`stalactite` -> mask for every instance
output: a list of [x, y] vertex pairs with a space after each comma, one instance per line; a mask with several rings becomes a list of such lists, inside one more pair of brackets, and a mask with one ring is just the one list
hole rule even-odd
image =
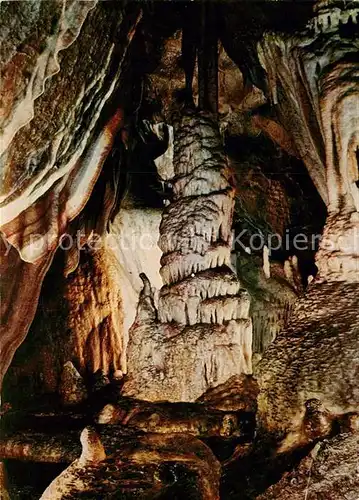
[[124, 370], [123, 359], [123, 317], [124, 313], [122, 304], [121, 293], [118, 287], [118, 281], [120, 270], [112, 250], [107, 247], [89, 252], [85, 252], [76, 271], [67, 278], [64, 292], [65, 298], [68, 304], [67, 327], [71, 332], [69, 341], [73, 362], [82, 374], [94, 373], [101, 369], [105, 374], [119, 370]]

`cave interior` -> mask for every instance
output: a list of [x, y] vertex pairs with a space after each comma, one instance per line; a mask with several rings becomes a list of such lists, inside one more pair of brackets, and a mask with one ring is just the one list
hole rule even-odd
[[359, 500], [359, 0], [107, 0], [1, 1], [1, 170], [0, 229], [1, 313], [0, 498], [4, 500], [117, 499]]

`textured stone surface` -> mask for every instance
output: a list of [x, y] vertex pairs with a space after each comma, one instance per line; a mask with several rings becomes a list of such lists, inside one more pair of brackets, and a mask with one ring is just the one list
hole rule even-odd
[[60, 384], [59, 391], [62, 401], [64, 405], [75, 405], [83, 402], [87, 399], [88, 393], [83, 379], [79, 373], [76, 369], [71, 361], [68, 361], [64, 366], [62, 371]]
[[334, 438], [325, 440], [317, 444], [309, 455], [303, 459], [292, 471], [285, 473], [281, 480], [263, 494], [259, 496], [257, 500], [300, 500], [304, 498], [308, 500], [335, 500], [344, 498], [350, 500], [357, 500], [359, 488], [358, 462], [359, 442], [359, 435], [342, 434]]
[[[58, 387], [59, 367], [70, 358], [81, 373], [98, 372], [107, 385], [89, 396], [91, 402], [114, 395], [106, 374], [127, 372], [124, 356], [127, 330], [132, 323], [125, 393], [149, 400], [200, 401], [192, 404], [132, 402], [128, 407], [122, 402], [106, 406], [97, 418], [108, 439], [103, 445], [93, 429], [86, 429], [82, 437], [83, 455], [49, 487], [43, 498], [116, 497], [218, 498], [219, 465], [206, 446], [177, 432], [222, 439], [218, 456], [227, 453], [231, 436], [243, 440], [236, 412], [256, 410], [257, 383], [251, 378], [252, 356], [252, 322], [254, 326], [254, 350], [260, 353], [275, 338], [258, 367], [258, 430], [276, 434], [280, 441], [278, 462], [289, 463], [287, 453], [320, 440], [313, 453], [265, 494], [264, 498], [337, 499], [341, 494], [356, 500], [358, 488], [356, 464], [358, 444], [356, 437], [345, 435], [321, 441], [344, 423], [352, 431], [357, 431], [359, 398], [357, 386], [358, 364], [359, 199], [358, 180], [358, 38], [352, 35], [358, 12], [355, 2], [319, 1], [307, 30], [293, 35], [292, 18], [279, 27], [288, 11], [280, 2], [241, 2], [232, 8], [218, 6], [218, 34], [238, 59], [240, 71], [219, 46], [219, 128], [208, 116], [185, 115], [170, 131], [175, 134], [174, 148], [157, 162], [159, 175], [173, 187], [160, 227], [161, 264], [159, 250], [127, 249], [109, 257], [100, 250], [80, 260], [78, 251], [68, 251], [65, 273], [66, 322], [58, 317], [39, 333], [39, 350], [26, 362], [13, 367], [18, 375], [41, 385], [43, 393]], [[141, 3], [51, 0], [47, 2], [2, 2], [2, 128], [1, 217], [4, 245], [13, 244], [1, 267], [4, 283], [2, 293], [1, 371], [5, 371], [17, 346], [22, 342], [35, 312], [39, 291], [62, 232], [85, 227], [85, 242], [93, 229], [102, 234], [117, 198], [114, 193], [138, 159], [132, 152], [141, 121], [159, 117], [147, 109], [160, 101], [161, 121], [173, 120], [173, 111], [190, 112], [181, 102], [186, 58], [181, 52], [180, 26], [190, 10], [175, 3], [145, 5], [130, 61], [123, 64], [140, 15]], [[268, 249], [252, 258], [254, 285], [251, 289], [239, 271], [239, 282], [231, 267], [231, 233], [235, 185], [220, 139], [235, 134], [239, 149], [262, 131], [288, 153], [302, 159], [329, 211], [317, 260], [319, 276], [296, 305], [288, 327], [288, 317], [301, 289], [293, 257], [283, 265], [270, 263]], [[281, 180], [276, 180], [271, 163], [279, 149], [267, 158], [270, 183], [243, 161], [249, 188], [237, 197], [248, 213], [253, 207], [255, 222], [264, 222], [280, 234], [297, 223], [291, 220], [290, 188], [280, 181], [288, 174], [284, 160]], [[71, 461], [77, 451], [67, 430], [57, 437], [46, 433], [15, 435], [4, 444], [9, 459]], [[121, 206], [119, 222], [110, 235], [137, 236], [147, 230], [158, 236], [158, 214], [124, 213]], [[261, 443], [255, 438], [253, 447], [241, 441], [231, 458], [240, 488], [248, 480], [246, 470], [261, 463]], [[65, 370], [61, 391], [67, 403], [82, 401], [84, 386], [72, 363]], [[272, 7], [279, 34], [266, 33], [259, 43], [260, 57], [267, 73], [269, 94], [261, 76], [254, 47], [265, 26], [271, 25]], [[120, 91], [124, 65], [134, 89], [124, 91], [124, 107], [134, 115], [124, 115]], [[154, 288], [161, 288], [159, 266], [164, 283], [158, 295], [145, 277], [136, 314], [135, 307], [141, 286], [139, 274], [145, 272]], [[77, 418], [52, 412], [53, 421], [72, 426]], [[64, 310], [50, 300], [46, 318]], [[193, 49], [200, 53], [199, 30], [194, 24]], [[115, 142], [110, 171], [102, 167]], [[91, 222], [101, 211], [101, 232]], [[94, 186], [98, 204], [87, 203]], [[167, 126], [159, 123], [152, 127], [161, 135]], [[178, 492], [175, 488], [182, 480], [188, 485]], [[306, 228], [305, 217], [296, 229]], [[245, 259], [238, 259], [241, 272]], [[196, 74], [193, 89], [197, 99]], [[125, 143], [119, 146], [118, 132]]]
[[45, 491], [41, 497], [41, 499], [59, 499], [65, 497], [73, 490], [80, 492], [86, 490], [86, 480], [80, 476], [85, 472], [87, 467], [94, 467], [106, 458], [105, 450], [96, 431], [91, 427], [87, 427], [82, 431], [81, 436], [82, 452], [80, 458], [76, 460], [53, 481]]
[[[115, 404], [107, 404], [97, 415], [96, 422], [100, 424], [117, 424], [146, 432], [153, 432], [166, 434], [173, 433], [184, 433], [203, 438], [217, 436], [228, 437], [248, 437], [249, 425], [253, 420], [255, 400], [255, 389], [251, 392], [242, 382], [241, 387], [247, 389], [246, 394], [239, 403], [240, 395], [235, 396], [235, 389], [239, 389], [239, 384], [232, 384], [232, 392], [221, 393], [222, 398], [218, 397], [217, 402], [220, 408], [216, 409], [215, 399], [220, 391], [216, 391], [213, 398], [209, 397], [201, 400], [201, 403], [148, 403], [143, 401], [126, 398], [121, 399]], [[220, 406], [226, 396], [228, 401], [225, 409]], [[242, 413], [235, 413], [240, 409]]]
[[[1, 325], [0, 348], [0, 385], [13, 357], [13, 354], [25, 338], [30, 324], [35, 314], [42, 282], [53, 258], [53, 252], [33, 264], [28, 263], [23, 261], [15, 249], [12, 246], [9, 253], [2, 239], [0, 243], [1, 261], [0, 265], [1, 271]], [[21, 309], [21, 315], [18, 314]]]
[[359, 281], [359, 211], [341, 212], [338, 214], [330, 214], [328, 218], [324, 229], [322, 241], [319, 250], [316, 255], [316, 263], [320, 271], [320, 276], [330, 281], [335, 281], [335, 280], [358, 283]]
[[268, 261], [268, 275], [266, 276], [263, 269], [263, 259], [253, 256], [247, 256], [243, 253], [236, 256], [236, 265], [239, 278], [249, 292], [251, 299], [250, 315], [253, 323], [253, 352], [256, 356], [256, 360], [261, 356], [269, 344], [285, 329], [292, 314], [294, 305], [302, 291], [301, 278], [297, 265], [296, 258], [285, 261], [284, 265], [278, 262]]
[[120, 495], [126, 495], [126, 498], [152, 498], [162, 493], [170, 496], [176, 493], [187, 497], [191, 495], [204, 500], [215, 500], [219, 498], [219, 487], [220, 465], [208, 447], [200, 441], [192, 437], [179, 434], [173, 435], [148, 434], [139, 438], [130, 438], [109, 457], [105, 459], [103, 446], [98, 436], [92, 428], [85, 428], [81, 435], [82, 449], [81, 457], [75, 461], [51, 483], [41, 497], [42, 500], [49, 499], [76, 498], [80, 495], [84, 495], [88, 498], [116, 498]]
[[175, 323], [160, 323], [150, 290], [150, 285], [146, 284], [140, 296], [136, 319], [129, 333], [130, 339], [127, 352], [128, 362], [127, 378], [124, 384], [124, 395], [152, 401], [194, 401], [210, 387], [223, 383], [235, 373], [250, 372], [251, 362], [251, 324], [250, 319], [232, 320], [220, 325], [215, 323], [204, 325], [200, 324], [191, 326], [179, 325]]
[[318, 399], [329, 414], [335, 416], [357, 411], [359, 406], [359, 392], [357, 383], [359, 338], [358, 312], [359, 308], [358, 286], [354, 283], [313, 283], [303, 297], [296, 303], [289, 326], [267, 349], [258, 367], [257, 378], [260, 389], [258, 401], [258, 420], [260, 425], [270, 432], [279, 433], [298, 432], [298, 441], [305, 412], [305, 403], [312, 398]]
[[[105, 374], [111, 374], [116, 370], [124, 371], [124, 340], [123, 328], [124, 310], [119, 282], [122, 271], [112, 249], [105, 246], [104, 240], [97, 240], [97, 246], [102, 247], [92, 251], [87, 247], [80, 252], [78, 266], [75, 271], [67, 276], [63, 276], [66, 266], [64, 252], [58, 252], [45, 280], [39, 301], [39, 306], [27, 337], [17, 351], [4, 381], [3, 394], [6, 399], [16, 405], [42, 394], [58, 392], [63, 365], [70, 360], [88, 383], [92, 374], [102, 369]], [[23, 266], [36, 269], [36, 265], [24, 263]], [[29, 281], [26, 286], [34, 286], [35, 282]], [[33, 305], [33, 295], [28, 305]]]
[[[297, 150], [306, 165], [314, 183], [328, 208], [328, 221], [316, 260], [321, 279], [358, 282], [359, 278], [359, 263], [358, 256], [359, 234], [358, 218], [359, 204], [358, 172], [356, 152], [359, 144], [359, 97], [357, 81], [359, 67], [354, 55], [359, 49], [358, 37], [345, 37], [343, 30], [350, 19], [352, 24], [359, 11], [349, 3], [339, 10], [336, 5], [329, 4], [323, 9], [318, 7], [312, 21], [314, 31], [309, 29], [298, 36], [285, 36], [269, 33], [264, 36], [259, 46], [261, 61], [267, 72], [272, 101], [277, 107], [281, 122], [291, 133]], [[329, 25], [327, 19], [333, 19], [333, 23]], [[330, 36], [321, 32], [330, 32]]]
[[105, 247], [96, 251], [85, 253], [79, 266], [74, 273], [70, 275], [66, 282], [65, 295], [68, 305], [68, 312], [66, 326], [71, 332], [69, 342], [71, 346], [72, 358], [82, 373], [89, 374], [102, 370], [106, 374], [119, 369], [123, 370], [122, 360], [124, 351], [123, 344], [123, 318], [124, 312], [122, 303], [121, 292], [118, 287], [118, 279], [120, 270], [112, 249]]
[[[169, 123], [173, 109], [173, 94], [185, 88], [185, 75], [181, 63], [181, 54], [182, 34], [181, 30], [177, 30], [173, 35], [166, 39], [159, 63], [155, 70], [149, 76], [151, 84], [149, 91], [149, 95], [152, 99], [156, 100], [161, 111], [158, 118]], [[246, 91], [244, 88], [243, 76], [237, 65], [231, 60], [220, 43], [218, 54], [219, 57], [218, 62], [219, 71], [218, 76], [218, 108], [221, 121], [232, 131], [240, 128], [241, 117], [237, 112], [243, 112], [254, 107], [250, 100], [253, 96], [252, 94], [246, 95]], [[198, 78], [197, 71], [195, 71], [192, 88], [194, 100], [198, 102]], [[264, 98], [263, 93], [259, 91], [255, 98], [257, 99], [256, 106]]]
[[[156, 309], [148, 280], [144, 277], [144, 288], [141, 295], [136, 318], [130, 332], [128, 351], [128, 376], [123, 389], [125, 395], [150, 400], [193, 401], [209, 388], [224, 382], [231, 376], [242, 373], [251, 373], [251, 357], [252, 327], [249, 315], [250, 300], [247, 292], [242, 288], [230, 266], [232, 235], [231, 230], [234, 206], [234, 180], [225, 155], [217, 123], [213, 118], [204, 114], [182, 116], [174, 128], [173, 185], [173, 202], [164, 210], [160, 226], [159, 246], [163, 252], [160, 271], [164, 284], [159, 293], [158, 309]], [[178, 371], [183, 372], [183, 377], [178, 377]]]
[[[6, 284], [21, 273], [25, 280], [32, 280], [25, 287], [18, 278], [16, 297], [11, 295], [11, 290], [5, 290], [4, 315], [7, 324], [5, 331], [1, 333], [2, 373], [6, 371], [15, 350], [25, 337], [34, 315], [42, 281], [60, 237], [67, 230], [68, 222], [77, 216], [87, 201], [117, 132], [123, 121], [123, 112], [115, 105], [107, 107], [119, 87], [123, 60], [140, 16], [138, 7], [125, 22], [121, 5], [101, 2], [53, 2], [7, 2], [2, 5], [1, 22], [6, 41], [2, 57], [2, 95], [4, 111], [2, 117], [3, 128], [1, 166], [2, 183], [1, 200], [1, 230], [8, 242], [18, 250], [23, 260], [37, 263], [27, 271], [20, 262], [15, 266], [15, 257], [5, 257], [3, 267], [3, 279]], [[28, 294], [33, 298], [20, 325], [17, 316], [19, 304], [28, 302]], [[92, 43], [93, 32], [99, 30], [104, 34], [98, 43]], [[114, 35], [122, 40], [115, 50]]]
[[[123, 115], [115, 109], [110, 113], [114, 118], [102, 132], [98, 127], [98, 121], [105, 106], [119, 85], [122, 67], [111, 36], [122, 27], [123, 16], [119, 6], [117, 20], [113, 25], [109, 19], [114, 11], [100, 4], [94, 9], [95, 2], [73, 2], [66, 8], [57, 10], [62, 19], [56, 19], [56, 9], [51, 13], [55, 32], [48, 39], [46, 17], [42, 21], [40, 12], [39, 23], [43, 22], [45, 52], [67, 35], [68, 46], [55, 47], [53, 54], [49, 54], [50, 62], [56, 64], [52, 71], [47, 57], [43, 58], [33, 34], [22, 49], [22, 57], [27, 60], [26, 51], [33, 52], [35, 57], [27, 70], [21, 69], [18, 80], [12, 81], [16, 89], [22, 86], [29, 103], [28, 107], [21, 103], [21, 122], [12, 117], [9, 124], [15, 130], [9, 135], [10, 141], [1, 143], [7, 147], [2, 157], [4, 181], [3, 185], [2, 218], [3, 230], [13, 244], [21, 250], [24, 259], [33, 261], [46, 250], [46, 246], [53, 246], [67, 219], [72, 219], [81, 209], [89, 195]], [[17, 216], [28, 207], [37, 208], [39, 220], [30, 229], [26, 229], [27, 221], [24, 214], [15, 222]], [[88, 43], [95, 26], [110, 26], [100, 44]], [[40, 85], [41, 91], [32, 94], [34, 83], [26, 74], [32, 74], [35, 79], [40, 76], [48, 80], [45, 86]], [[17, 68], [16, 54], [7, 63], [6, 69], [13, 67]], [[31, 248], [30, 235], [37, 233], [37, 248]], [[48, 240], [42, 249], [39, 240], [40, 235]], [[30, 105], [34, 110], [25, 118], [24, 112]], [[22, 3], [17, 5], [17, 15], [21, 15]], [[109, 78], [115, 64], [118, 71]], [[40, 54], [33, 50], [31, 42], [35, 44]], [[125, 55], [128, 43], [127, 38], [123, 50]], [[57, 9], [62, 4], [52, 2]], [[69, 23], [65, 30], [61, 23]], [[2, 18], [6, 24], [6, 11]], [[40, 11], [49, 7], [40, 7]], [[21, 239], [19, 233], [25, 233]], [[53, 234], [46, 235], [51, 230]]]
[[242, 375], [235, 375], [229, 379], [223, 384], [221, 384], [214, 388], [209, 390], [200, 397], [197, 401], [204, 404], [209, 407], [224, 411], [237, 411], [256, 412], [256, 402], [258, 394], [258, 386], [255, 380], [252, 376]]

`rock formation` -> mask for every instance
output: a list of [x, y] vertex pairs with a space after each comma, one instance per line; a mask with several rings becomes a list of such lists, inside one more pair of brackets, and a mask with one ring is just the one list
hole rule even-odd
[[291, 498], [295, 500], [305, 497], [309, 500], [322, 497], [330, 500], [342, 497], [350, 499], [356, 499], [359, 486], [356, 470], [357, 464], [358, 435], [343, 434], [335, 438], [329, 439], [317, 444], [309, 455], [303, 459], [295, 470], [285, 474], [279, 483], [271, 487], [265, 494], [258, 496], [259, 500], [279, 500]]
[[[97, 2], [72, 2], [68, 4], [54, 1], [37, 5], [29, 3], [18, 13], [14, 4], [8, 3], [2, 8], [2, 18], [7, 28], [3, 31], [5, 43], [2, 53], [2, 95], [4, 107], [2, 137], [2, 172], [1, 229], [9, 256], [3, 260], [2, 279], [2, 318], [6, 318], [6, 328], [1, 335], [1, 380], [8, 367], [16, 349], [24, 339], [35, 313], [42, 282], [60, 238], [68, 228], [68, 223], [78, 215], [86, 203], [123, 119], [122, 109], [115, 109], [102, 128], [98, 125], [108, 103], [119, 87], [123, 61], [136, 24], [140, 17], [140, 10], [132, 13], [130, 22], [125, 18], [121, 5], [117, 6], [116, 16], [104, 5], [94, 8]], [[106, 33], [100, 44], [91, 44], [90, 39], [94, 26]], [[119, 55], [112, 40], [112, 33], [116, 31], [123, 40]], [[16, 312], [21, 306], [15, 304], [28, 304], [20, 325]], [[8, 283], [18, 275], [16, 297]], [[109, 22], [112, 27], [108, 32], [105, 28]]]
[[70, 405], [77, 404], [81, 403], [87, 399], [87, 392], [85, 384], [83, 379], [74, 366], [70, 360], [64, 365], [61, 377], [59, 392], [62, 398], [63, 405]]
[[106, 458], [105, 450], [94, 428], [88, 427], [82, 431], [81, 436], [82, 452], [80, 458], [74, 462], [50, 484], [41, 497], [42, 500], [51, 499], [60, 499], [69, 494], [75, 489], [75, 491], [84, 491], [86, 488], [86, 483], [81, 477], [87, 468], [98, 464]]
[[[173, 182], [173, 202], [164, 210], [160, 227], [159, 245], [163, 252], [160, 271], [164, 284], [160, 291], [157, 311], [154, 306], [150, 285], [145, 277], [135, 322], [131, 329], [128, 350], [128, 373], [123, 390], [123, 394], [148, 400], [194, 401], [209, 388], [225, 382], [229, 377], [243, 373], [251, 374], [251, 358], [252, 326], [249, 317], [250, 300], [247, 292], [241, 286], [230, 267], [230, 256], [232, 240], [231, 226], [234, 206], [234, 188], [232, 175], [223, 152], [218, 127], [212, 117], [188, 115], [181, 118], [174, 128], [174, 147], [173, 172], [164, 172], [165, 179]], [[177, 375], [179, 371], [183, 372], [181, 378]]]
[[[76, 498], [83, 493], [92, 498], [97, 498], [106, 492], [106, 496], [126, 495], [128, 499], [146, 495], [150, 498], [160, 494], [173, 494], [192, 495], [200, 492], [202, 498], [208, 500], [218, 499], [220, 465], [208, 447], [195, 438], [179, 434], [174, 435], [170, 434], [164, 436], [153, 434], [149, 434], [138, 439], [130, 439], [124, 447], [120, 447], [111, 457], [106, 458], [104, 447], [99, 436], [93, 428], [87, 427], [81, 433], [82, 452], [80, 458], [76, 460], [51, 483], [40, 498], [44, 499]], [[107, 481], [104, 489], [102, 484], [104, 477]], [[138, 476], [138, 468], [142, 472]]]
[[0, 497], [6, 499], [104, 498], [299, 499], [308, 500], [358, 498], [359, 249], [359, 6], [357, 0], [212, 2], [33, 0], [26, 2], [1, 2], [0, 230], [1, 318], [0, 345], [0, 378], [2, 385], [0, 408]]
[[[359, 303], [357, 297], [359, 274], [358, 246], [359, 242], [358, 223], [359, 217], [356, 150], [358, 146], [359, 114], [359, 95], [355, 77], [359, 68], [350, 55], [357, 50], [357, 38], [342, 41], [341, 24], [336, 22], [330, 28], [330, 38], [321, 30], [313, 32], [309, 27], [301, 36], [285, 38], [267, 35], [262, 42], [261, 56], [269, 75], [273, 100], [277, 103], [281, 118], [286, 127], [292, 126], [294, 140], [321, 195], [327, 206], [328, 215], [316, 259], [319, 272], [315, 282], [296, 305], [290, 325], [281, 338], [267, 350], [259, 369], [258, 380], [261, 389], [259, 399], [259, 420], [267, 430], [280, 433], [300, 427], [307, 399], [318, 398], [327, 410], [335, 417], [359, 409], [359, 394], [354, 383], [358, 367], [357, 357], [359, 328], [358, 317]], [[335, 18], [336, 7], [330, 3], [319, 4], [312, 22], [318, 29], [324, 12]], [[341, 15], [343, 19], [359, 11], [348, 5]], [[276, 74], [272, 72], [273, 57], [276, 57]], [[310, 120], [308, 113], [309, 106], [312, 107]], [[281, 417], [274, 416], [278, 410]]]
[[358, 37], [342, 37], [343, 23], [356, 20], [359, 8], [351, 1], [339, 13], [335, 1], [317, 4], [314, 15], [308, 28], [295, 36], [265, 35], [260, 45], [260, 56], [268, 75], [272, 102], [276, 105], [281, 121], [287, 130], [292, 130], [294, 143], [328, 209], [328, 216], [316, 262], [322, 279], [358, 282], [359, 276], [358, 247], [359, 243], [358, 226], [359, 196], [357, 159], [359, 120], [357, 76], [359, 67], [352, 55], [358, 51]]

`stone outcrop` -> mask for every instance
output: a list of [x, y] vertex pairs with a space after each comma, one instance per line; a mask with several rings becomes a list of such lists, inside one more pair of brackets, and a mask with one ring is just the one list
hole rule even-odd
[[257, 406], [258, 386], [253, 376], [241, 375], [233, 376], [224, 383], [210, 389], [200, 397], [197, 401], [211, 408], [223, 411], [239, 411], [256, 413]]
[[301, 277], [298, 268], [297, 260], [295, 256], [287, 260], [283, 263], [271, 261], [267, 257], [267, 276], [264, 271], [264, 259], [253, 255], [245, 255], [243, 251], [242, 254], [236, 255], [237, 272], [240, 280], [243, 282], [251, 297], [251, 304], [250, 313], [253, 324], [253, 362], [258, 361], [268, 346], [287, 326], [293, 312], [294, 305], [302, 291]]
[[325, 440], [317, 444], [308, 456], [303, 459], [292, 471], [286, 472], [280, 481], [258, 497], [258, 500], [301, 500], [305, 498], [309, 500], [318, 500], [324, 498], [328, 500], [335, 500], [339, 498], [345, 498], [349, 500], [357, 500], [359, 488], [359, 479], [357, 470], [359, 442], [358, 434], [342, 434], [334, 438]]
[[303, 297], [296, 303], [289, 326], [267, 349], [256, 373], [260, 391], [258, 399], [258, 421], [260, 426], [270, 432], [284, 436], [293, 432], [297, 433], [298, 442], [302, 441], [302, 427], [306, 402], [314, 398], [319, 400], [327, 412], [334, 418], [359, 410], [359, 393], [356, 381], [359, 367], [357, 354], [359, 347], [359, 331], [358, 312], [359, 308], [358, 287], [356, 283], [313, 283]]
[[[151, 288], [145, 277], [135, 322], [131, 328], [128, 350], [128, 372], [123, 391], [127, 395], [149, 400], [193, 401], [209, 388], [224, 382], [233, 375], [251, 372], [252, 325], [249, 316], [249, 294], [242, 288], [230, 266], [232, 236], [231, 229], [234, 205], [234, 190], [233, 177], [224, 154], [218, 127], [211, 117], [201, 114], [197, 116], [184, 116], [174, 127], [174, 143], [173, 174], [166, 174], [173, 182], [173, 201], [164, 211], [160, 228], [159, 245], [163, 252], [160, 271], [164, 284], [159, 293], [158, 311], [154, 306]], [[183, 376], [178, 377], [179, 370]]]
[[126, 495], [126, 498], [137, 498], [146, 496], [152, 498], [162, 493], [169, 495], [179, 494], [183, 498], [195, 494], [206, 500], [217, 500], [219, 496], [220, 465], [208, 447], [200, 441], [192, 437], [179, 434], [172, 435], [150, 434], [137, 438], [128, 439], [110, 457], [106, 458], [104, 447], [99, 436], [93, 428], [87, 426], [81, 434], [82, 452], [80, 458], [76, 460], [51, 483], [41, 497], [42, 500], [49, 499], [76, 498], [80, 495], [87, 495], [93, 498], [99, 498], [104, 495], [108, 498], [115, 498], [119, 495]]
[[82, 452], [80, 458], [76, 460], [53, 481], [45, 491], [41, 497], [42, 500], [50, 499], [52, 500], [64, 498], [73, 491], [86, 491], [86, 469], [90, 469], [96, 466], [106, 458], [105, 450], [95, 429], [91, 427], [86, 427], [81, 434]]

